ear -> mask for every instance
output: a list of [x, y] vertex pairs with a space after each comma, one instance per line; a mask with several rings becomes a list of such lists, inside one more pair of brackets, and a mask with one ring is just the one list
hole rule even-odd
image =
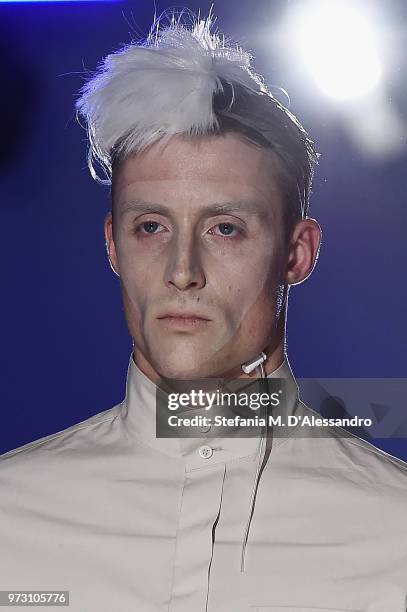
[[116, 275], [120, 276], [116, 250], [113, 237], [113, 221], [112, 214], [113, 213], [109, 212], [106, 217], [104, 221], [104, 232], [107, 252], [109, 260], [110, 266], [113, 271]]
[[299, 284], [308, 278], [314, 269], [319, 253], [322, 233], [321, 228], [315, 219], [307, 218], [297, 223], [292, 234], [288, 254], [289, 252], [286, 273], [286, 284], [293, 285]]

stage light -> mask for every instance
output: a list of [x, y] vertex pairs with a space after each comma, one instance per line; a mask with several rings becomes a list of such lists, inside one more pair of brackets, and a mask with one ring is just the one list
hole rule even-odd
[[308, 4], [294, 17], [290, 29], [290, 39], [296, 43], [296, 53], [311, 73], [321, 90], [329, 96], [341, 100], [359, 98], [372, 91], [379, 84], [382, 69], [378, 54], [378, 46], [373, 29], [362, 9], [348, 3], [325, 0], [324, 2]]

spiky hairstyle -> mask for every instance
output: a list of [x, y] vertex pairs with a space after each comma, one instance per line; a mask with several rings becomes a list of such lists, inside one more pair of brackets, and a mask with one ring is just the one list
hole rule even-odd
[[[174, 135], [198, 136], [237, 131], [258, 145], [271, 148], [280, 159], [282, 186], [292, 218], [303, 218], [307, 213], [315, 163], [318, 156], [306, 132], [296, 117], [273, 96], [261, 76], [251, 67], [252, 55], [237, 44], [229, 44], [224, 35], [212, 30], [214, 22], [211, 10], [205, 20], [188, 11], [177, 12], [172, 10], [155, 19], [149, 34], [145, 40], [130, 43], [104, 59], [95, 73], [80, 90], [76, 105], [78, 122], [80, 114], [85, 120], [89, 140], [88, 165], [93, 178], [100, 183], [111, 185], [113, 171], [128, 155], [139, 153], [155, 142], [165, 143]], [[107, 178], [99, 178], [96, 169], [98, 164]], [[163, 25], [166, 18], [170, 23]]]

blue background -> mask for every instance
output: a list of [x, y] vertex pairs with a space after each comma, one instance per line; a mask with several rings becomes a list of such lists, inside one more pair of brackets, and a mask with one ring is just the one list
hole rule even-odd
[[[2, 239], [1, 360], [0, 408], [1, 412], [0, 453], [55, 432], [119, 403], [124, 397], [127, 366], [132, 346], [124, 318], [118, 278], [111, 272], [104, 249], [103, 220], [109, 208], [109, 188], [93, 183], [86, 166], [86, 134], [74, 119], [74, 99], [84, 80], [83, 69], [94, 70], [101, 59], [134, 37], [146, 36], [154, 14], [154, 2], [0, 4], [1, 120], [2, 137], [0, 150]], [[235, 4], [225, 0], [215, 4], [216, 25], [255, 53], [255, 67], [265, 75], [267, 82], [287, 89], [291, 97], [291, 107], [310, 133], [322, 155], [317, 171], [310, 212], [322, 225], [323, 239], [319, 261], [313, 275], [303, 284], [291, 289], [288, 319], [288, 355], [296, 377], [407, 377], [405, 308], [406, 295], [406, 154], [400, 154], [385, 161], [367, 161], [351, 143], [337, 109], [315, 89], [315, 84], [299, 78], [295, 66], [272, 45], [273, 30], [290, 2], [241, 1]], [[397, 111], [407, 120], [405, 33], [407, 17], [403, 2], [389, 2], [384, 25], [400, 46], [385, 74], [386, 93]], [[407, 461], [407, 440], [378, 440], [376, 444]], [[188, 8], [207, 14], [210, 2], [188, 2]], [[157, 4], [158, 13], [172, 4], [163, 2]]]

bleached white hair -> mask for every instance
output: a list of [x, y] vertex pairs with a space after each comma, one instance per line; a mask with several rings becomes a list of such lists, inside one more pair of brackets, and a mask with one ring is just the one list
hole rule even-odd
[[[157, 141], [166, 142], [174, 135], [203, 135], [222, 130], [234, 129], [247, 132], [248, 137], [274, 149], [283, 161], [287, 174], [293, 174], [303, 213], [308, 198], [316, 155], [304, 129], [295, 117], [272, 96], [263, 79], [252, 67], [252, 55], [237, 44], [229, 44], [224, 35], [211, 29], [214, 22], [211, 9], [206, 20], [193, 15], [190, 27], [181, 21], [185, 12], [178, 14], [173, 10], [168, 25], [163, 26], [164, 18], [168, 18], [168, 12], [156, 18], [146, 39], [128, 44], [105, 58], [100, 64], [96, 72], [80, 90], [76, 105], [78, 122], [80, 114], [85, 120], [89, 140], [88, 166], [95, 181], [110, 185], [112, 181], [112, 162], [143, 150]], [[99, 177], [95, 165], [100, 165], [106, 175], [105, 179]], [[191, 11], [186, 14], [191, 19]]]

